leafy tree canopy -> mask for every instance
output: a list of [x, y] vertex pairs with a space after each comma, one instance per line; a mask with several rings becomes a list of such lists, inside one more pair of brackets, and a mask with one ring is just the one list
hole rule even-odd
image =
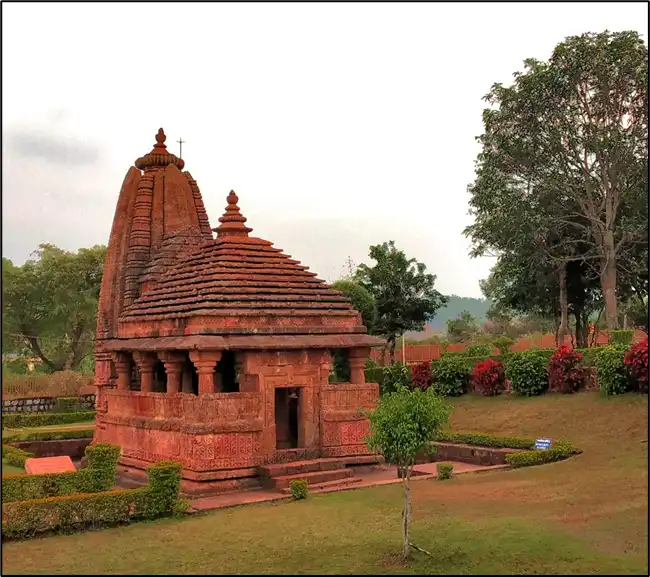
[[77, 253], [68, 252], [50, 244], [41, 244], [31, 259], [21, 266], [15, 266], [11, 260], [3, 257], [2, 269], [3, 287], [3, 352], [22, 352], [29, 351], [41, 359], [48, 370], [53, 371], [78, 368], [85, 356], [92, 351], [92, 341], [94, 337], [96, 314], [106, 248], [101, 246], [80, 249]]
[[426, 266], [413, 258], [407, 258], [404, 252], [396, 248], [394, 240], [370, 247], [369, 255], [376, 263], [372, 266], [360, 264], [354, 278], [374, 296], [377, 314], [373, 332], [386, 338], [390, 346], [392, 360], [394, 360], [395, 343], [398, 337], [408, 331], [422, 331], [426, 324], [447, 301], [447, 297], [443, 295], [435, 289], [436, 276], [426, 271]]

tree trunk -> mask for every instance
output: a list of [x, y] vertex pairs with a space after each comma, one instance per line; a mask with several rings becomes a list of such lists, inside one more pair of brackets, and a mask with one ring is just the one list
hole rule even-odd
[[606, 324], [608, 331], [615, 330], [618, 328], [618, 320], [616, 295], [617, 281], [616, 258], [613, 231], [607, 231], [603, 236], [603, 258], [601, 264], [600, 280], [604, 303]]
[[411, 494], [410, 485], [411, 467], [401, 467], [402, 473], [402, 481], [404, 493], [404, 503], [402, 517], [402, 527], [403, 547], [402, 556], [403, 560], [409, 559], [410, 553], [410, 547], [409, 530], [411, 518]]
[[390, 354], [390, 364], [394, 364], [395, 362], [395, 357], [396, 341], [394, 338], [389, 340], [389, 344], [390, 350], [389, 348]]
[[565, 343], [565, 338], [568, 333], [568, 305], [567, 282], [567, 266], [565, 261], [560, 267], [558, 272], [559, 276], [559, 294], [560, 316], [560, 322], [557, 333], [556, 339], [556, 343], [558, 347]]

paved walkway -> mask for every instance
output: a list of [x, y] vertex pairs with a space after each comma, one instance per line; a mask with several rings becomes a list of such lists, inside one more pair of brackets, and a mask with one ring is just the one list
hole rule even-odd
[[[190, 500], [190, 512], [194, 512], [208, 510], [231, 507], [248, 504], [292, 499], [290, 495], [271, 490], [254, 489], [246, 491], [224, 493], [216, 496], [195, 498]], [[343, 491], [366, 487], [399, 483], [402, 481], [397, 478], [396, 468], [388, 465], [381, 465], [376, 467], [355, 469], [355, 476], [361, 478], [361, 482], [312, 491], [311, 494]], [[503, 469], [506, 465], [486, 466], [480, 466], [457, 462], [445, 461], [454, 465], [454, 475], [473, 472]], [[414, 466], [415, 475], [410, 480], [418, 480], [431, 479], [437, 477], [436, 462]]]

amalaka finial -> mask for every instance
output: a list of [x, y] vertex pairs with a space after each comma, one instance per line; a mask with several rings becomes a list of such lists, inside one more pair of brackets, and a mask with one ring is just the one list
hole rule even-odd
[[217, 238], [230, 237], [247, 237], [252, 230], [244, 224], [247, 220], [241, 213], [238, 204], [239, 199], [235, 192], [231, 190], [227, 197], [227, 204], [224, 215], [218, 219], [221, 225], [211, 230], [217, 233]]

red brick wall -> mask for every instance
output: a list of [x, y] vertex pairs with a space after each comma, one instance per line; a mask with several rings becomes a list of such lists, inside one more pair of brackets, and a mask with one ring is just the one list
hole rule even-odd
[[[410, 364], [439, 359], [441, 356], [441, 346], [436, 344], [424, 344], [422, 345], [409, 345], [405, 346], [406, 362]], [[555, 336], [551, 334], [547, 334], [538, 339], [523, 338], [516, 341], [510, 350], [517, 353], [534, 347], [550, 349], [556, 347]], [[466, 350], [471, 344], [458, 343], [448, 345], [447, 352], [458, 352]], [[596, 344], [600, 346], [608, 344], [608, 336], [606, 332], [600, 332], [597, 337]], [[636, 330], [633, 338], [633, 342], [638, 342], [648, 337], [642, 330]], [[371, 358], [377, 361], [381, 361], [382, 349], [376, 348], [371, 351]], [[402, 361], [402, 349], [399, 342], [395, 352], [395, 359], [398, 363]], [[567, 336], [565, 342], [568, 346], [572, 345], [571, 338]], [[385, 357], [387, 363], [389, 358], [388, 351]], [[498, 354], [495, 349], [492, 354]]]

